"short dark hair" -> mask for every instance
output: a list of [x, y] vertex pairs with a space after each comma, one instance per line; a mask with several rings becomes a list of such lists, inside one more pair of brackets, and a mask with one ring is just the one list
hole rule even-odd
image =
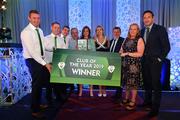
[[121, 33], [121, 28], [116, 26], [116, 27], [113, 28], [113, 30], [118, 29]]
[[68, 26], [63, 26], [63, 29], [66, 28], [70, 30], [70, 27]]
[[40, 14], [39, 11], [35, 10], [30, 10], [29, 13], [29, 18], [32, 13], [39, 14]]
[[147, 10], [143, 12], [143, 17], [144, 15], [144, 14], [149, 13], [153, 16], [151, 17], [154, 17], [154, 13], [150, 10]]
[[52, 22], [51, 25], [52, 27], [54, 24], [58, 24], [60, 27], [60, 23], [56, 21], [54, 22]]

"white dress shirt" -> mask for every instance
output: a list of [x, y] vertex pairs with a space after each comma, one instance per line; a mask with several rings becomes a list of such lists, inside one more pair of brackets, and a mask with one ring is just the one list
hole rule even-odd
[[78, 44], [78, 40], [74, 40], [71, 36], [71, 38], [68, 42], [68, 49], [77, 50], [78, 45], [76, 44]]
[[[52, 32], [50, 35], [45, 36], [44, 42], [45, 48], [45, 61], [48, 63], [52, 63], [53, 51], [53, 50], [55, 47], [55, 36]], [[57, 44], [56, 48], [59, 48], [66, 49], [66, 46], [64, 42], [64, 39], [58, 36], [56, 36], [57, 38], [56, 37]]]
[[[66, 44], [65, 42], [66, 46], [66, 50], [67, 48], [68, 50], [69, 42], [71, 38], [68, 34], [66, 37]], [[64, 42], [64, 35], [62, 34], [60, 34], [60, 36], [63, 40]]]
[[119, 38], [114, 38], [110, 47], [110, 51], [113, 52], [115, 51], [115, 49], [117, 42]]
[[44, 40], [43, 42], [44, 38], [43, 31], [39, 28], [34, 27], [30, 22], [23, 30], [21, 33], [21, 38], [23, 49], [23, 55], [25, 59], [32, 58], [36, 61], [44, 66], [46, 63], [44, 59], [42, 58], [45, 56], [41, 56], [41, 52], [39, 40], [38, 35], [36, 29], [40, 30], [39, 31], [42, 43], [43, 51], [44, 53]]
[[[148, 29], [145, 29], [144, 38], [143, 36], [145, 44], [147, 42], [146, 38], [147, 34], [146, 36], [147, 30]], [[149, 34], [151, 30], [151, 29], [153, 25], [153, 24], [149, 26], [145, 26], [146, 28], [149, 27]]]

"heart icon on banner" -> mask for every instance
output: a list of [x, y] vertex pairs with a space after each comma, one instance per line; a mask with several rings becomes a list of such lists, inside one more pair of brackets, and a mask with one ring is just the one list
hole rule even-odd
[[108, 69], [110, 73], [113, 73], [114, 69], [115, 71], [115, 66], [111, 65], [107, 67], [109, 68]]
[[65, 63], [63, 62], [59, 62], [58, 65], [59, 68], [62, 69], [65, 67]]

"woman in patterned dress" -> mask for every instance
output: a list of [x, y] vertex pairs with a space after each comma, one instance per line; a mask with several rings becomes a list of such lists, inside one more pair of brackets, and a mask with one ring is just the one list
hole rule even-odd
[[[105, 35], [104, 34], [104, 30], [102, 26], [98, 25], [96, 28], [96, 34], [94, 40], [95, 38], [96, 51], [109, 52], [109, 45], [110, 45], [109, 41]], [[106, 87], [105, 86], [101, 86], [100, 84], [99, 89], [99, 91], [98, 96], [101, 97], [101, 96], [106, 97], [107, 96], [106, 91]]]
[[[131, 24], [128, 32], [128, 36], [121, 47], [120, 54], [122, 58], [122, 82], [123, 86], [125, 89], [125, 98], [122, 102], [123, 105], [126, 105], [126, 109], [129, 110], [134, 110], [136, 106], [136, 103], [137, 89], [142, 86], [142, 82], [141, 63], [141, 58], [144, 52], [144, 42], [142, 38], [140, 36], [140, 30], [138, 24], [134, 23], [132, 24]], [[131, 92], [131, 97], [130, 95]]]

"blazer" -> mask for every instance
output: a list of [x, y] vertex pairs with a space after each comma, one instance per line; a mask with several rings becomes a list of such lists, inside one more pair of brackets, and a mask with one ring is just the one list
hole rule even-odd
[[[114, 52], [118, 53], [120, 51], [122, 43], [123, 43], [124, 39], [125, 38], [120, 37], [119, 38], [115, 47], [115, 48]], [[110, 49], [114, 39], [113, 38], [110, 42], [110, 46], [109, 50], [111, 53]]]
[[[155, 58], [163, 60], [165, 59], [170, 50], [170, 45], [168, 35], [166, 29], [162, 26], [155, 24], [154, 23], [151, 29], [145, 44], [145, 48], [144, 55], [149, 57], [151, 58]], [[141, 31], [141, 35], [143, 39], [143, 37], [145, 32], [145, 28], [144, 27]]]

